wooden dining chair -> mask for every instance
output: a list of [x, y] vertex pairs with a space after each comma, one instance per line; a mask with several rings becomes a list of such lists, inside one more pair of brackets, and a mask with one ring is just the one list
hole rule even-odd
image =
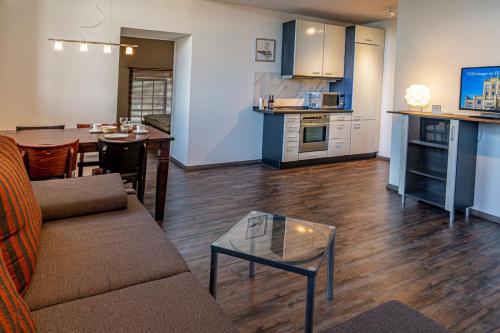
[[57, 145], [29, 145], [17, 144], [18, 148], [20, 152], [30, 179], [33, 180], [43, 180], [55, 178], [70, 178], [75, 170], [76, 166], [79, 140], [65, 144]]
[[16, 126], [16, 131], [34, 130], [49, 129], [65, 129], [65, 125], [52, 125], [50, 126]]
[[[83, 172], [85, 167], [99, 166], [99, 157], [98, 153], [92, 152], [88, 153], [80, 152], [79, 154], [77, 166], [78, 170], [78, 177], [82, 177], [83, 176]], [[90, 124], [77, 124], [77, 128], [80, 129], [90, 129], [92, 125]]]
[[132, 183], [134, 188], [137, 192], [138, 199], [143, 202], [144, 197], [145, 175], [146, 171], [147, 155], [146, 151], [147, 139], [139, 140], [109, 140], [102, 138], [98, 138], [99, 162], [99, 173], [119, 173], [125, 183]]

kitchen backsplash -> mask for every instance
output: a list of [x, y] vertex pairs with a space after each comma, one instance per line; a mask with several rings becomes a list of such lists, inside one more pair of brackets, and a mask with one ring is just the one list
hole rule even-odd
[[254, 72], [254, 86], [253, 105], [257, 107], [259, 98], [262, 97], [266, 98], [270, 95], [274, 95], [275, 99], [275, 106], [302, 106], [306, 104], [307, 92], [325, 92], [329, 91], [329, 81], [322, 79], [282, 79], [280, 73], [268, 72]]

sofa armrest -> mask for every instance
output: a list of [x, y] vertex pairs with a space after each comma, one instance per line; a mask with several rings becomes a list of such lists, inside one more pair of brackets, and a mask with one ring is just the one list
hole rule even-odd
[[57, 180], [37, 181], [32, 182], [34, 192], [42, 211], [43, 220], [47, 221], [119, 210], [127, 209], [127, 194], [121, 178], [119, 174], [109, 174], [98, 176], [73, 178]]

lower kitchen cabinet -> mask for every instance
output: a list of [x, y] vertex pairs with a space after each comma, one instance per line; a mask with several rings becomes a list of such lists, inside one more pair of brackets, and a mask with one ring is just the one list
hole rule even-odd
[[299, 160], [304, 160], [317, 159], [324, 158], [328, 157], [328, 152], [326, 151], [319, 151], [315, 152], [309, 152], [299, 153], [298, 158], [299, 156]]
[[350, 139], [348, 138], [343, 138], [341, 139], [333, 139], [329, 140], [328, 153], [328, 157], [332, 157], [345, 156], [349, 155], [350, 147]]
[[377, 120], [361, 120], [359, 121], [352, 121], [351, 132], [350, 155], [354, 155], [374, 153], [378, 151], [378, 137]]
[[284, 142], [283, 153], [282, 161], [284, 162], [288, 162], [295, 161], [299, 160], [299, 143], [298, 141], [296, 142]]
[[367, 120], [353, 121], [350, 113], [331, 113], [329, 124], [329, 131], [323, 133], [323, 139], [328, 140], [328, 147], [321, 145], [322, 150], [307, 152], [300, 152], [301, 142], [304, 138], [301, 129], [301, 114], [283, 114], [275, 113], [271, 114], [265, 113], [264, 120], [262, 154], [262, 162], [277, 168], [281, 168], [320, 163], [326, 163], [346, 161], [350, 159], [358, 159], [375, 153], [378, 149], [378, 133], [376, 120]]

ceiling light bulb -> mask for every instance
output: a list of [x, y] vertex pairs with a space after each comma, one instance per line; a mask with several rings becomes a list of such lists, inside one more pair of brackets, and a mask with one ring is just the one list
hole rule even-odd
[[58, 51], [62, 51], [63, 49], [63, 45], [62, 41], [55, 41], [54, 44], [54, 50]]
[[310, 29], [309, 27], [306, 31], [307, 34], [312, 35], [316, 33], [316, 29], [312, 27]]
[[88, 52], [88, 45], [87, 43], [83, 43], [83, 41], [80, 45], [80, 52]]
[[104, 45], [103, 49], [103, 53], [108, 54], [112, 53], [111, 45], [109, 44], [105, 45]]
[[125, 54], [128, 55], [133, 55], [133, 48], [129, 46], [127, 46], [126, 49]]

